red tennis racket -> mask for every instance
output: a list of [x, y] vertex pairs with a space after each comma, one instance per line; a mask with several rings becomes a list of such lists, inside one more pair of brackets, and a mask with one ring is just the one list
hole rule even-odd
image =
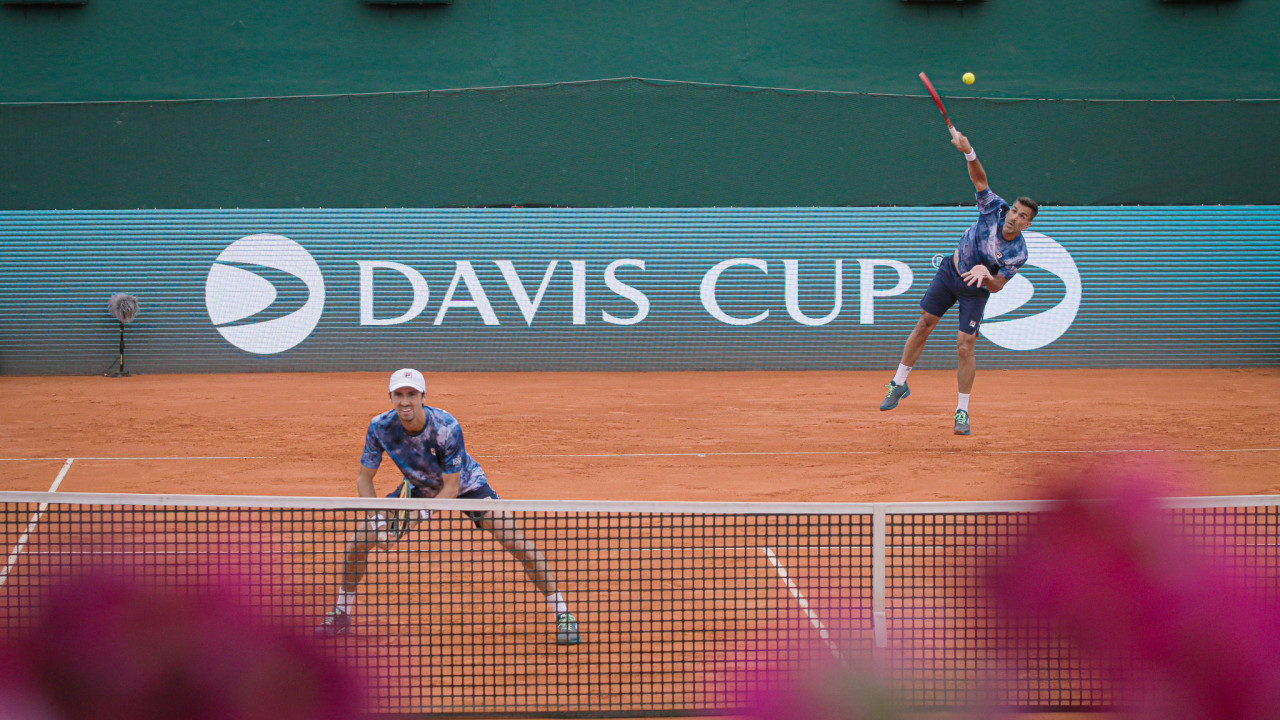
[[919, 77], [933, 99], [944, 119], [949, 129], [953, 129], [953, 125], [948, 115], [944, 105], [939, 95], [925, 72], [920, 72]]

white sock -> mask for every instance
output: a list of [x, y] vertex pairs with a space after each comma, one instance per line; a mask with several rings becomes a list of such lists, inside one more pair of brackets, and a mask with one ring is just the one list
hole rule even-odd
[[958, 393], [958, 405], [957, 410], [961, 410], [968, 412], [970, 397], [971, 394], [965, 393]]
[[906, 384], [908, 376], [912, 369], [913, 368], [900, 363], [896, 374], [893, 381], [896, 385], [902, 385]]
[[358, 591], [354, 591], [348, 592], [340, 588], [337, 601], [335, 606], [335, 610], [344, 614], [349, 613], [354, 602]]
[[569, 612], [568, 606], [560, 591], [546, 597], [548, 602], [551, 606], [555, 615], [558, 615]]

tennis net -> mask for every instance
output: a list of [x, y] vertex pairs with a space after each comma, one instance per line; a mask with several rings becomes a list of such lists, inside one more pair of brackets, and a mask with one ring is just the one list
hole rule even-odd
[[[412, 500], [0, 492], [0, 538], [9, 551], [0, 576], [0, 637], [17, 637], [34, 625], [50, 587], [76, 573], [107, 570], [145, 575], [149, 582], [194, 589], [230, 573], [244, 579], [254, 606], [267, 621], [311, 634], [334, 605], [349, 542], [377, 512], [430, 510], [433, 515], [400, 539], [370, 553], [346, 634], [319, 639], [324, 651], [368, 677], [374, 714], [474, 716], [626, 716], [732, 713], [741, 711], [762, 688], [837, 662], [879, 656], [890, 669], [905, 703], [922, 708], [947, 708], [980, 702], [1025, 709], [1098, 709], [1125, 705], [1118, 687], [1051, 630], [1012, 634], [983, 587], [986, 571], [1009, 555], [1049, 505], [1045, 502], [812, 504]], [[1280, 599], [1280, 497], [1178, 499], [1164, 501], [1175, 524], [1194, 544], [1233, 554], [1257, 594]], [[542, 569], [526, 562], [535, 546], [579, 625], [581, 644], [562, 644], [553, 608], [533, 579]], [[477, 524], [466, 512], [499, 511], [499, 530], [519, 529], [522, 536], [492, 532], [494, 519]]]

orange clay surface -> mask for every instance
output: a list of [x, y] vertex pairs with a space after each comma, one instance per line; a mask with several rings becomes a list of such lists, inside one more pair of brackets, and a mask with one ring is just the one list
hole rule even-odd
[[[1155, 472], [1167, 495], [1280, 494], [1280, 369], [980, 371], [972, 405], [974, 436], [953, 437], [954, 372], [918, 371], [909, 380], [914, 393], [892, 412], [878, 411], [888, 372], [596, 373], [432, 373], [427, 369], [429, 401], [461, 419], [469, 448], [503, 497], [515, 499], [870, 502], [996, 500], [1044, 497], [1061, 478], [1080, 477], [1085, 468]], [[75, 492], [351, 496], [368, 419], [389, 408], [385, 373], [137, 376], [129, 378], [75, 377], [0, 377], [0, 489]], [[399, 479], [389, 464], [376, 481], [384, 493]], [[1021, 715], [1061, 720], [1078, 715]]]
[[[1168, 495], [1280, 494], [1280, 369], [979, 371], [972, 404], [974, 436], [960, 438], [950, 433], [956, 396], [953, 371], [918, 371], [909, 378], [913, 394], [892, 412], [877, 410], [889, 372], [589, 373], [432, 373], [427, 367], [428, 403], [449, 410], [462, 422], [468, 447], [503, 498], [528, 499], [856, 502], [1023, 499], [1044, 496], [1054, 474], [1100, 463], [1119, 470], [1155, 466]], [[47, 491], [66, 467], [59, 491], [328, 496], [351, 496], [368, 420], [389, 407], [385, 373], [266, 374], [105, 377], [0, 377], [0, 489]], [[392, 467], [375, 479], [382, 493], [398, 480]]]

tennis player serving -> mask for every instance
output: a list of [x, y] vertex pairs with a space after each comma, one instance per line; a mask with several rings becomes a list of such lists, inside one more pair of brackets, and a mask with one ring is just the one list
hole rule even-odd
[[[368, 429], [356, 486], [361, 497], [378, 497], [373, 482], [385, 452], [404, 476], [400, 488], [386, 497], [498, 499], [479, 463], [467, 453], [459, 423], [449, 412], [425, 405], [426, 390], [423, 375], [415, 369], [401, 369], [392, 374], [388, 390], [394, 408], [373, 418]], [[335, 606], [317, 629], [318, 634], [330, 636], [348, 634], [351, 630], [351, 612], [360, 583], [366, 572], [368, 554], [375, 548], [397, 540], [409, 529], [430, 515], [425, 511], [409, 511], [409, 519], [396, 512], [374, 513], [351, 537], [346, 546], [342, 580]], [[475, 511], [466, 513], [477, 527], [487, 531], [523, 566], [523, 570], [550, 605], [556, 628], [556, 642], [564, 646], [581, 642], [577, 620], [570, 611], [542, 552], [526, 537], [513, 516], [503, 511]]]
[[951, 126], [951, 143], [966, 156], [969, 175], [975, 188], [979, 218], [963, 235], [951, 259], [943, 261], [920, 302], [922, 315], [906, 342], [899, 367], [880, 406], [881, 411], [893, 410], [911, 392], [907, 382], [908, 376], [923, 351], [928, 338], [944, 314], [959, 301], [958, 353], [958, 405], [954, 417], [954, 434], [971, 435], [969, 403], [976, 372], [975, 345], [985, 306], [992, 292], [999, 292], [1027, 260], [1027, 246], [1021, 233], [1030, 226], [1039, 209], [1039, 204], [1027, 197], [1019, 197], [1012, 206], [990, 190], [986, 173], [967, 137]]

